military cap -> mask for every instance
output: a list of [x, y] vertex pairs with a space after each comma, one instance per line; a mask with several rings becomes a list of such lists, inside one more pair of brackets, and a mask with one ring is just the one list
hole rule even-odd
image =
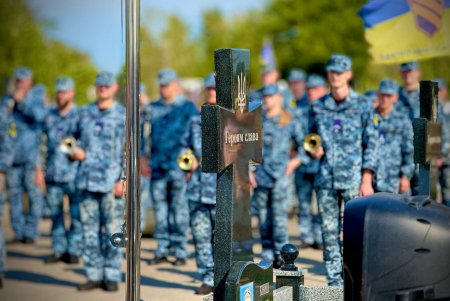
[[334, 71], [340, 73], [342, 73], [352, 68], [352, 60], [348, 57], [344, 55], [340, 54], [333, 54], [330, 58], [326, 66], [326, 71]]
[[277, 84], [272, 84], [264, 86], [263, 91], [263, 96], [271, 96], [276, 94], [280, 94], [280, 91]]
[[214, 88], [216, 87], [215, 78], [215, 73], [213, 72], [209, 74], [208, 75], [204, 80], [204, 84], [206, 88]]
[[64, 92], [69, 90], [74, 89], [74, 81], [69, 77], [60, 77], [56, 79], [56, 91], [59, 92]]
[[380, 82], [378, 92], [382, 94], [394, 94], [398, 93], [399, 89], [397, 82], [391, 79], [385, 79]]
[[415, 70], [419, 69], [419, 63], [417, 61], [414, 61], [410, 62], [402, 63], [400, 66], [400, 70], [403, 71], [408, 71]]
[[305, 81], [306, 76], [304, 71], [300, 69], [291, 69], [289, 73], [288, 78], [287, 78], [289, 82], [294, 81]]
[[364, 95], [368, 100], [372, 102], [376, 100], [377, 98], [377, 91], [375, 89], [371, 89], [367, 91], [364, 94]]
[[441, 78], [435, 78], [431, 81], [437, 82], [438, 84], [438, 86], [439, 90], [445, 88], [447, 88], [447, 84], [445, 80]]
[[326, 84], [325, 79], [321, 76], [316, 74], [312, 74], [310, 75], [309, 75], [306, 81], [306, 88], [312, 88], [320, 86], [325, 86]]
[[158, 74], [158, 84], [161, 85], [166, 85], [170, 83], [175, 80], [178, 80], [178, 76], [176, 72], [174, 70], [167, 68], [163, 68]]
[[276, 70], [276, 66], [273, 64], [267, 64], [262, 67], [262, 72], [263, 74], [268, 73], [272, 71]]
[[116, 81], [115, 76], [110, 72], [102, 71], [97, 74], [95, 84], [99, 86], [112, 86]]
[[19, 67], [15, 69], [14, 74], [14, 79], [17, 80], [22, 80], [26, 79], [30, 77], [32, 77], [32, 72], [29, 68], [23, 67]]

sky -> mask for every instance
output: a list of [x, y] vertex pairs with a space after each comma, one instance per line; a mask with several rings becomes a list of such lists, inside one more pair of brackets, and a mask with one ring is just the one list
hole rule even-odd
[[[118, 73], [125, 60], [125, 49], [124, 22], [125, 0], [26, 0], [38, 18], [46, 23], [45, 33], [50, 38], [59, 40], [88, 54], [96, 66], [101, 70]], [[141, 0], [141, 24], [152, 24], [159, 27], [158, 20], [148, 20], [149, 15], [167, 14], [176, 13], [187, 23], [193, 35], [201, 32], [201, 17], [203, 9], [218, 8], [228, 17], [251, 8], [256, 8], [265, 2], [260, 0], [180, 0]], [[157, 14], [149, 14], [148, 11], [157, 12]]]

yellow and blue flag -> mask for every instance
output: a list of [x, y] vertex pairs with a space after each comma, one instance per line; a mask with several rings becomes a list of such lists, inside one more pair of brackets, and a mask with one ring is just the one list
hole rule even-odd
[[450, 55], [450, 0], [372, 0], [360, 9], [359, 14], [364, 21], [366, 39], [370, 45], [370, 52], [375, 63], [399, 63], [441, 56], [446, 56]]

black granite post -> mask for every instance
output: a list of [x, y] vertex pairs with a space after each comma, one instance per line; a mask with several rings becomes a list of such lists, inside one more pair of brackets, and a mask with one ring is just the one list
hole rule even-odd
[[202, 171], [218, 173], [216, 221], [215, 236], [214, 300], [225, 300], [225, 285], [228, 274], [234, 263], [239, 262], [249, 262], [253, 261], [251, 224], [250, 187], [248, 176], [249, 162], [262, 162], [261, 107], [258, 106], [250, 112], [247, 94], [249, 82], [249, 51], [238, 49], [221, 49], [215, 51], [216, 86], [217, 94], [217, 105], [203, 105], [202, 110]]
[[437, 169], [435, 160], [441, 156], [441, 124], [437, 123], [438, 99], [438, 83], [430, 81], [420, 81], [420, 118], [413, 120], [414, 136], [414, 162], [419, 165], [419, 195], [427, 195], [436, 201], [437, 193]]

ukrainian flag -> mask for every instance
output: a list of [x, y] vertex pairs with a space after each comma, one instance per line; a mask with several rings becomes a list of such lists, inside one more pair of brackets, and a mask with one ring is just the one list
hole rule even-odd
[[400, 63], [410, 61], [450, 55], [450, 0], [371, 0], [359, 10], [359, 15], [363, 18], [365, 27], [365, 35], [367, 40], [370, 45], [370, 52], [375, 63]]

